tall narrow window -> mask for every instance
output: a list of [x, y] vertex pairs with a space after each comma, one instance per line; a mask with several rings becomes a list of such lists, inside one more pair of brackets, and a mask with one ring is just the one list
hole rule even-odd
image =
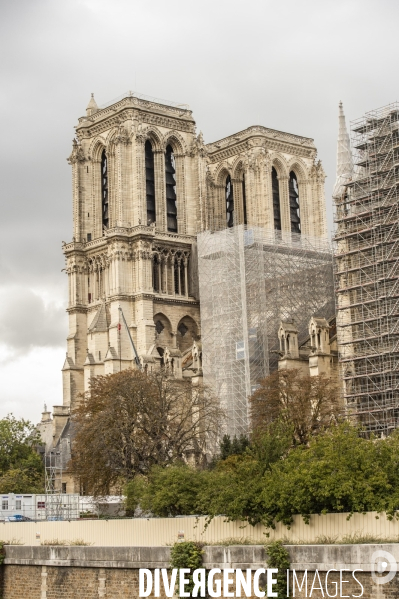
[[296, 174], [291, 170], [289, 181], [289, 197], [290, 211], [291, 231], [297, 233], [301, 233], [300, 218], [299, 190]]
[[276, 169], [272, 166], [272, 194], [273, 202], [274, 224], [274, 230], [281, 230], [281, 213], [280, 204], [279, 183]]
[[166, 149], [165, 162], [166, 184], [167, 217], [167, 230], [170, 232], [177, 232], [177, 214], [176, 195], [175, 160], [172, 147], [169, 144]]
[[102, 197], [102, 222], [103, 228], [109, 228], [109, 212], [108, 189], [108, 163], [106, 153], [104, 149], [101, 158], [101, 171], [102, 177], [101, 181]]
[[153, 290], [156, 292], [160, 293], [161, 291], [161, 274], [160, 261], [158, 256], [154, 254], [153, 261]]
[[155, 187], [154, 164], [154, 156], [151, 143], [148, 139], [145, 144], [145, 159], [146, 181], [146, 195], [147, 217], [147, 225], [150, 225], [156, 221], [155, 194]]
[[225, 191], [226, 199], [226, 209], [227, 227], [232, 228], [234, 225], [234, 206], [233, 187], [230, 175], [228, 175], [226, 181]]
[[242, 185], [242, 193], [243, 211], [244, 225], [248, 224], [247, 221], [247, 212], [246, 197], [245, 178], [245, 174], [243, 174]]

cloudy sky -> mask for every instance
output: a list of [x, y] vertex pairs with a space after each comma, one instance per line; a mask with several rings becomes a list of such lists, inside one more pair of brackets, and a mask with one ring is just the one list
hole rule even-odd
[[151, 96], [189, 104], [207, 143], [256, 124], [313, 137], [327, 173], [326, 191], [330, 228], [333, 224], [330, 198], [334, 177], [338, 103], [342, 98], [348, 121], [399, 98], [397, 78], [399, 2], [392, 0], [245, 0], [152, 0], [148, 2], [133, 0], [0, 0], [1, 87], [0, 92], [1, 143], [0, 180], [1, 215], [0, 222], [0, 418], [9, 412], [38, 421], [44, 401], [50, 406], [62, 403], [61, 372], [65, 351], [67, 324], [65, 312], [67, 292], [61, 241], [71, 241], [71, 191], [70, 168], [67, 162], [77, 118], [83, 115], [92, 91], [100, 106], [130, 89]]

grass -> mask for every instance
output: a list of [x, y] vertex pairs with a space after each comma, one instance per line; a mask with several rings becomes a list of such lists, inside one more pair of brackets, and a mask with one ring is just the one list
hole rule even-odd
[[84, 541], [83, 539], [67, 540], [51, 539], [53, 540], [43, 540], [40, 544], [40, 545], [45, 546], [88, 546], [92, 545], [92, 543]]
[[7, 545], [24, 545], [24, 543], [19, 539], [13, 538], [9, 540], [0, 540], [0, 544], [4, 546]]
[[242, 537], [234, 538], [236, 537], [231, 537], [215, 542], [207, 542], [205, 546], [222, 546], [245, 545], [264, 545], [265, 541], [260, 540], [256, 540], [246, 537]]
[[[393, 537], [382, 537], [378, 535], [366, 534], [358, 531], [342, 536], [341, 538], [337, 535], [320, 535], [314, 540], [306, 540], [290, 538], [285, 536], [279, 539], [283, 545], [328, 545], [351, 544], [378, 544], [399, 543], [399, 536]], [[244, 545], [265, 545], [267, 541], [257, 540], [246, 537], [228, 538], [218, 541], [205, 543], [206, 546], [221, 546]]]

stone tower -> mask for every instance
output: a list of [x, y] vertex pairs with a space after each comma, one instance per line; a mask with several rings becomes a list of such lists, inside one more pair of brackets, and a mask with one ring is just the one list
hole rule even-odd
[[90, 376], [117, 372], [135, 364], [135, 354], [129, 335], [133, 341], [142, 367], [151, 369], [167, 362], [178, 377], [182, 375], [185, 355], [200, 337], [199, 307], [196, 262], [196, 233], [205, 227], [205, 153], [201, 135], [197, 137], [191, 111], [179, 105], [166, 105], [129, 95], [121, 100], [100, 110], [92, 96], [84, 116], [79, 119], [69, 161], [72, 168], [73, 202], [73, 241], [63, 246], [69, 283], [69, 329], [66, 358], [63, 369], [64, 414], [74, 405], [80, 393], [87, 389]]

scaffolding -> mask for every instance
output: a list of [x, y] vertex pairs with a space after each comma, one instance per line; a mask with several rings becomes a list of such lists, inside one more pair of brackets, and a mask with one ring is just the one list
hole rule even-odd
[[299, 344], [307, 339], [309, 319], [314, 315], [326, 318], [333, 316], [335, 312], [332, 255], [331, 246], [326, 240], [306, 237], [296, 234], [241, 225], [217, 232], [206, 231], [198, 236], [198, 257], [200, 290], [204, 383], [212, 388], [219, 398], [226, 415], [225, 432], [232, 437], [247, 434], [249, 425], [248, 398], [256, 389], [259, 381], [277, 367], [279, 346], [277, 333], [281, 321], [293, 321], [299, 333]]
[[337, 330], [339, 353], [340, 371], [344, 386], [344, 396], [348, 414], [359, 422], [369, 432], [373, 432], [379, 436], [387, 434], [399, 425], [399, 104], [395, 103], [367, 113], [364, 117], [351, 123], [352, 139], [356, 169], [353, 179], [335, 201], [335, 272], [337, 292]]

